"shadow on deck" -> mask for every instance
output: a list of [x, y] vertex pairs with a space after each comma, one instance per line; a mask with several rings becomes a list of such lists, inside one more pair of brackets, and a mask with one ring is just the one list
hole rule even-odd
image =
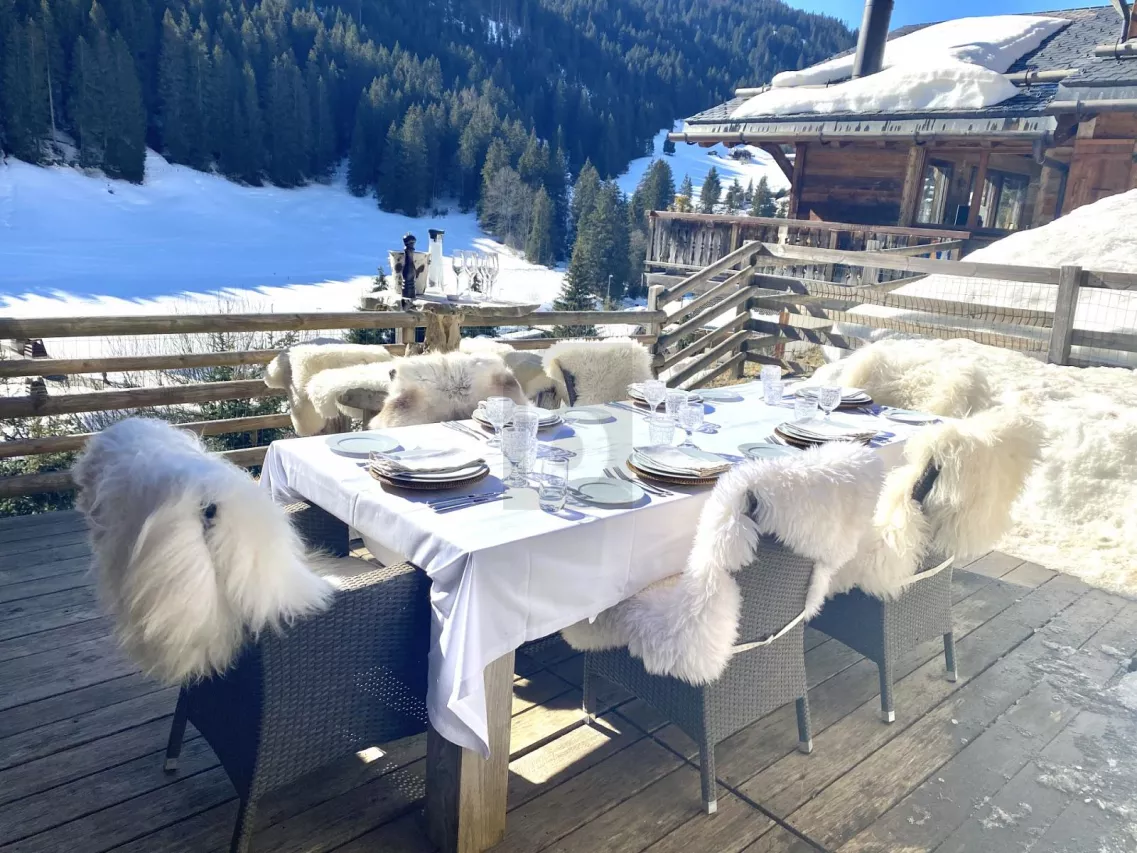
[[[694, 744], [641, 702], [613, 691], [602, 697], [609, 709], [594, 727], [582, 726], [579, 712], [581, 658], [559, 642], [516, 658], [508, 836], [495, 850], [527, 853], [538, 851], [843, 851], [1131, 851], [1137, 849], [1137, 714], [1122, 707], [1108, 690], [1137, 648], [1137, 604], [1090, 588], [1074, 579], [993, 551], [956, 574], [954, 614], [962, 677], [955, 684], [946, 681], [938, 639], [910, 651], [896, 669], [896, 723], [879, 722], [875, 667], [835, 641], [807, 631], [815, 748], [812, 755], [797, 754], [792, 704], [726, 740], [718, 747], [719, 814], [702, 815]], [[236, 795], [206, 744], [190, 731], [177, 775], [164, 774], [161, 757], [177, 692], [140, 676], [119, 654], [85, 572], [88, 554], [81, 522], [70, 512], [0, 521], [0, 852], [9, 853], [132, 851], [151, 853], [225, 851], [235, 815]], [[425, 737], [392, 745], [384, 756], [329, 769], [263, 801], [254, 851], [431, 851], [417, 823], [423, 788]]]

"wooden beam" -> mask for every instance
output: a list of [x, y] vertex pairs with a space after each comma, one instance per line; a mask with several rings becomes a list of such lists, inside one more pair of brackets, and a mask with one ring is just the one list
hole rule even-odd
[[790, 177], [791, 183], [789, 206], [787, 213], [788, 219], [797, 219], [800, 214], [801, 197], [807, 158], [808, 145], [802, 141], [795, 144], [795, 156], [792, 173]]
[[[654, 219], [709, 224], [732, 224], [736, 222], [746, 225], [786, 227], [804, 230], [827, 231], [841, 231], [910, 237], [920, 239], [967, 239], [971, 236], [966, 230], [937, 227], [903, 228], [895, 225], [879, 225], [830, 221], [791, 219], [776, 217], [737, 216], [722, 214], [709, 214], [672, 211], [652, 211], [649, 216]], [[666, 261], [648, 262], [666, 266]]]
[[990, 154], [985, 149], [980, 155], [972, 195], [970, 200], [967, 224], [968, 231], [974, 231], [978, 226], [979, 212], [984, 194]]
[[675, 372], [667, 381], [670, 387], [680, 387], [682, 383], [694, 376], [720, 358], [730, 352], [738, 350], [743, 341], [747, 340], [750, 335], [749, 331], [743, 329], [736, 332], [688, 365]]
[[[679, 283], [659, 293], [657, 303], [659, 308], [708, 282], [717, 275], [726, 271], [739, 263], [753, 264], [752, 256], [761, 248], [758, 242], [750, 242], [680, 281]], [[663, 316], [645, 322], [667, 322], [668, 316], [661, 310], [657, 310], [655, 314]], [[649, 314], [652, 312], [639, 312]]]
[[731, 369], [745, 364], [747, 357], [746, 352], [738, 352], [706, 374], [689, 383], [685, 390], [692, 390], [703, 387], [715, 378]]
[[928, 153], [925, 145], [913, 145], [909, 150], [902, 193], [898, 225], [904, 227], [910, 226], [915, 222], [922, 189]]
[[228, 400], [283, 396], [284, 391], [267, 387], [261, 379], [189, 384], [150, 388], [141, 388], [44, 397], [32, 396], [0, 398], [0, 418], [13, 418], [146, 408], [154, 406], [212, 402]]
[[1068, 362], [1072, 343], [1073, 327], [1081, 281], [1085, 278], [1083, 270], [1078, 265], [1063, 265], [1060, 269], [1060, 278], [1055, 313], [1048, 350], [1048, 362], [1063, 365]]
[[794, 179], [794, 166], [789, 160], [781, 146], [773, 143], [761, 143], [758, 147], [770, 155], [788, 180], [792, 183]]
[[661, 348], [674, 342], [690, 332], [699, 330], [708, 322], [745, 302], [750, 296], [748, 288], [743, 288], [732, 293], [721, 301], [696, 314], [659, 338], [659, 344]]

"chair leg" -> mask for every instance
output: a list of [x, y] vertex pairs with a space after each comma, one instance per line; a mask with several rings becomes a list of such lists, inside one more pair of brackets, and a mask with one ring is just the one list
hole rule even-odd
[[956, 659], [956, 652], [953, 632], [949, 631], [943, 635], [946, 668], [948, 680], [955, 683], [958, 679], [958, 673]]
[[590, 656], [585, 652], [582, 676], [582, 708], [585, 724], [590, 726], [595, 720], [595, 698], [591, 688], [590, 665]]
[[714, 745], [709, 737], [704, 737], [700, 750], [700, 762], [702, 793], [705, 811], [709, 815], [717, 812], [717, 786], [715, 774], [715, 766]]
[[878, 664], [881, 700], [881, 714], [883, 722], [890, 723], [895, 722], [895, 713], [893, 699], [893, 672], [891, 656], [886, 650], [882, 662]]
[[804, 695], [796, 700], [796, 707], [799, 737], [799, 750], [806, 754], [810, 754], [813, 749], [810, 714], [807, 695]]
[[179, 693], [172, 721], [167, 747], [164, 768], [166, 772], [176, 772], [188, 717], [188, 698], [184, 687]]
[[253, 832], [256, 809], [256, 801], [251, 799], [242, 799], [239, 810], [230, 847], [230, 853], [248, 853]]

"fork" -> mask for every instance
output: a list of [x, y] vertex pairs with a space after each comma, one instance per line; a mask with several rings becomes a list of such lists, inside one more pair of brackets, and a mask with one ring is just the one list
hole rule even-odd
[[667, 490], [647, 483], [628, 474], [620, 467], [604, 468], [605, 475], [614, 479], [619, 479], [631, 483], [635, 483], [651, 494], [661, 497], [673, 496], [673, 493]]
[[469, 437], [475, 438], [480, 441], [486, 441], [487, 437], [482, 435], [466, 425], [456, 422], [444, 422], [442, 425]]

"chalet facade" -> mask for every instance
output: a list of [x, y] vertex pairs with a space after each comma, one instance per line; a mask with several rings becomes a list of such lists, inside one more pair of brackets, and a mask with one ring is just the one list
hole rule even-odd
[[[1014, 97], [981, 109], [947, 111], [757, 115], [739, 119], [731, 118], [739, 106], [760, 90], [739, 90], [735, 99], [687, 119], [683, 132], [671, 134], [672, 140], [705, 145], [753, 145], [770, 152], [791, 183], [788, 217], [836, 222], [968, 230], [980, 243], [1045, 223], [1077, 207], [1137, 187], [1137, 27], [1125, 2], [1113, 6], [1038, 13], [1070, 22], [1016, 62], [1005, 75], [1019, 89]], [[922, 28], [906, 26], [887, 35], [890, 40]], [[859, 69], [865, 45], [864, 35], [856, 57]]]

